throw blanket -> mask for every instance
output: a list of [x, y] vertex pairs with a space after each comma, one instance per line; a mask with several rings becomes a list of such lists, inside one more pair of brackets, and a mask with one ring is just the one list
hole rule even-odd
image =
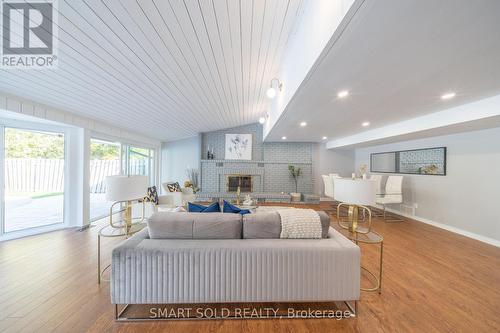
[[319, 215], [317, 212], [311, 209], [278, 209], [277, 211], [281, 218], [281, 231], [280, 238], [313, 239], [322, 238], [322, 227]]

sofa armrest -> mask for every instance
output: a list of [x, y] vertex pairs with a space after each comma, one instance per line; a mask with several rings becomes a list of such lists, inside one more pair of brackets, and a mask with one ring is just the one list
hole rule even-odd
[[135, 234], [131, 237], [125, 240], [115, 247], [113, 248], [112, 252], [112, 256], [115, 257], [115, 256], [120, 254], [129, 249], [135, 249], [139, 243], [146, 239], [149, 239], [149, 232], [147, 228], [145, 228]]

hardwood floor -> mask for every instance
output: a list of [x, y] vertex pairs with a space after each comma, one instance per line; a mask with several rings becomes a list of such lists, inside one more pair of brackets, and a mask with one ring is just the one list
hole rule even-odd
[[[358, 306], [358, 317], [353, 319], [212, 320], [198, 321], [115, 323], [114, 318], [114, 307], [109, 303], [109, 283], [97, 284], [96, 261], [97, 227], [81, 232], [72, 230], [66, 230], [0, 243], [0, 332], [112, 332], [153, 332], [158, 331], [181, 332], [328, 332], [332, 331], [359, 332], [491, 332], [500, 331], [500, 249], [456, 234], [414, 221], [388, 224], [376, 219], [373, 228], [384, 236], [384, 270], [382, 295], [364, 292]], [[378, 255], [376, 246], [362, 246], [363, 263], [376, 269]], [[112, 248], [119, 240], [103, 239], [103, 254], [109, 254]], [[329, 208], [327, 203], [310, 207], [317, 209]]]

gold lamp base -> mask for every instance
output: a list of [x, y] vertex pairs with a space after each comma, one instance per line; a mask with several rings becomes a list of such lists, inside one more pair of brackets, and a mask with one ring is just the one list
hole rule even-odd
[[[369, 269], [361, 265], [361, 268], [369, 274], [375, 281], [374, 285], [368, 288], [361, 288], [362, 291], [381, 293], [382, 281], [383, 253], [383, 237], [374, 231], [371, 231], [371, 216], [372, 218], [371, 210], [366, 206], [344, 203], [340, 203], [337, 208], [337, 217], [338, 225], [343, 229], [348, 230], [348, 232], [339, 231], [356, 244], [362, 243], [367, 244], [379, 244], [380, 246], [379, 269], [378, 274], [369, 270]], [[342, 220], [340, 216], [340, 208], [343, 206], [348, 206], [348, 214], [347, 221]], [[363, 213], [362, 225], [366, 223], [366, 225], [360, 226], [359, 214], [361, 210]]]
[[[124, 231], [125, 235], [129, 236], [133, 233], [132, 230], [133, 225], [143, 223], [145, 218], [145, 204], [143, 199], [142, 202], [142, 216], [134, 221], [134, 219], [132, 216], [132, 207], [134, 201], [139, 201], [139, 199], [135, 200], [119, 201], [113, 203], [110, 208], [110, 227], [118, 229], [125, 229]], [[113, 209], [116, 205], [121, 203], [125, 203], [125, 208], [123, 214], [123, 219], [118, 221], [113, 221]]]
[[[362, 205], [358, 205], [345, 203], [340, 203], [337, 207], [337, 220], [340, 227], [347, 230], [352, 233], [366, 233], [370, 232], [371, 228], [371, 224], [372, 216], [371, 210], [367, 207]], [[348, 212], [347, 221], [343, 220], [340, 215], [340, 211], [343, 206], [348, 206]], [[360, 226], [360, 218], [359, 220], [360, 210], [363, 214], [362, 222], [368, 224], [365, 226]]]

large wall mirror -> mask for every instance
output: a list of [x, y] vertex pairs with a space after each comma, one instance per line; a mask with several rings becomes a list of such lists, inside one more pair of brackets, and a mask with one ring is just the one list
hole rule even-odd
[[392, 173], [409, 174], [432, 175], [446, 175], [446, 147], [438, 147], [436, 148], [431, 148], [410, 150], [376, 153], [371, 153], [370, 166], [370, 171], [373, 173]]

